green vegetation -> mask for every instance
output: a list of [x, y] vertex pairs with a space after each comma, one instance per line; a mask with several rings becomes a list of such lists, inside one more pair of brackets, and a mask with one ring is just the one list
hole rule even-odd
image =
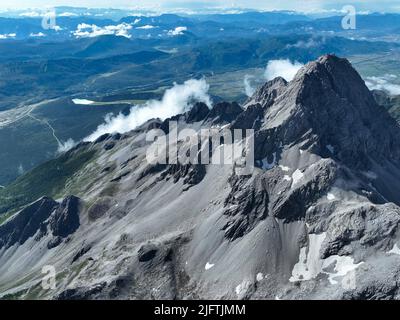
[[0, 300], [19, 300], [23, 297], [27, 290], [23, 290], [10, 294], [8, 294], [0, 298]]
[[13, 212], [9, 212], [3, 215], [0, 215], [0, 225], [2, 225], [6, 220], [12, 216]]
[[64, 154], [58, 158], [47, 162], [41, 165], [19, 178], [5, 189], [0, 190], [0, 214], [9, 213], [43, 196], [55, 197], [64, 189], [66, 181], [93, 158], [96, 152], [94, 150], [77, 152], [71, 151]]

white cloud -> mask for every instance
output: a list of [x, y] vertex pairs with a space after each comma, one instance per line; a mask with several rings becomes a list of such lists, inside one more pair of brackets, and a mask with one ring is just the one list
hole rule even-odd
[[38, 33], [30, 33], [30, 37], [45, 37], [46, 35], [44, 33], [40, 32]]
[[68, 151], [73, 148], [76, 144], [77, 143], [73, 141], [75, 140], [69, 139], [67, 141], [63, 143], [59, 143], [58, 149], [57, 152], [59, 153], [63, 153]]
[[306, 49], [313, 48], [325, 43], [326, 40], [325, 37], [323, 37], [319, 40], [312, 37], [307, 40], [300, 40], [294, 44], [287, 45], [287, 48], [299, 48]]
[[59, 26], [55, 25], [55, 26], [50, 27], [50, 29], [58, 32], [59, 31], [63, 30], [64, 29]]
[[367, 77], [365, 81], [366, 84], [370, 90], [382, 90], [387, 92], [391, 95], [400, 95], [400, 85], [391, 82], [397, 79], [397, 76], [392, 74], [386, 74], [386, 75], [379, 77], [373, 76], [371, 77]]
[[16, 33], [11, 33], [9, 34], [0, 34], [0, 39], [5, 39], [14, 38], [16, 37]]
[[250, 79], [255, 78], [252, 76], [246, 75], [244, 78], [244, 82], [245, 92], [248, 97], [254, 96], [253, 95], [256, 90], [251, 84]]
[[99, 137], [107, 133], [113, 133], [117, 132], [122, 133], [130, 131], [149, 120], [155, 118], [159, 118], [163, 120], [186, 111], [190, 109], [195, 101], [204, 102], [211, 107], [211, 101], [208, 94], [209, 86], [204, 79], [200, 80], [191, 79], [182, 84], [176, 84], [171, 88], [165, 91], [163, 98], [160, 100], [151, 100], [143, 105], [132, 106], [130, 114], [126, 116], [121, 113], [116, 116], [110, 115], [106, 116], [105, 123], [100, 125], [95, 132], [84, 139], [84, 141], [94, 141]]
[[155, 26], [149, 25], [143, 25], [145, 26], [136, 27], [136, 29], [143, 30], [147, 30], [156, 28]]
[[28, 12], [24, 12], [20, 14], [19, 15], [19, 16], [24, 17], [40, 17], [43, 15], [40, 13], [35, 11], [32, 11]]
[[73, 17], [78, 16], [78, 14], [69, 12], [64, 12], [57, 15], [60, 17]]
[[128, 31], [132, 29], [132, 26], [130, 24], [124, 23], [116, 25], [111, 25], [103, 27], [99, 27], [93, 24], [91, 25], [83, 23], [77, 26], [77, 30], [72, 33], [78, 38], [82, 38], [95, 37], [105, 35], [110, 35], [123, 36], [130, 39], [131, 36]]
[[268, 80], [272, 80], [277, 77], [283, 77], [285, 80], [290, 81], [292, 80], [300, 68], [304, 66], [304, 65], [296, 61], [293, 63], [288, 59], [284, 60], [270, 60], [268, 63], [265, 73], [265, 78]]
[[186, 31], [187, 31], [187, 27], [183, 26], [179, 27], [177, 27], [173, 30], [169, 30], [168, 33], [168, 35], [173, 36], [183, 35], [185, 30]]
[[18, 167], [18, 174], [20, 175], [24, 174], [25, 171], [22, 164], [20, 163]]

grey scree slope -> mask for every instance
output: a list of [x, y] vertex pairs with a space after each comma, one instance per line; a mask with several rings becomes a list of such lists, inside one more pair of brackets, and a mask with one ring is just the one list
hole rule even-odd
[[[255, 129], [255, 155], [257, 167], [251, 176], [236, 176], [231, 166], [149, 165], [145, 158], [147, 145], [144, 139], [147, 130], [157, 127], [168, 128], [168, 121], [153, 120], [127, 134], [105, 135], [93, 143], [83, 143], [67, 153], [71, 157], [89, 150], [95, 150], [96, 154], [93, 160], [69, 179], [65, 187], [63, 202], [43, 197], [29, 205], [0, 226], [0, 296], [51, 299], [190, 299], [194, 298], [239, 299], [374, 299], [399, 298], [400, 258], [398, 227], [400, 215], [400, 128], [384, 109], [378, 106], [363, 81], [347, 60], [329, 54], [303, 67], [289, 84], [281, 78], [268, 82], [242, 107], [234, 103], [219, 103], [210, 112], [204, 104], [196, 104], [191, 111], [173, 118], [183, 128], [221, 127]], [[46, 291], [41, 288], [43, 265], [54, 265], [57, 272], [57, 288]]]

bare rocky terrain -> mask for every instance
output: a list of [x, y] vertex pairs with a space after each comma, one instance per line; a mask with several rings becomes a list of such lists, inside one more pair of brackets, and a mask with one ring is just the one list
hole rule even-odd
[[[42, 181], [20, 180], [37, 184], [38, 188], [46, 181], [59, 181], [51, 175], [83, 155], [90, 155], [59, 185], [56, 199], [43, 196], [20, 209], [0, 225], [0, 294], [3, 298], [46, 299], [399, 299], [400, 257], [398, 225], [400, 220], [400, 127], [384, 108], [378, 105], [362, 79], [347, 60], [331, 55], [325, 55], [303, 67], [290, 83], [279, 77], [266, 83], [243, 106], [233, 103], [218, 103], [210, 110], [199, 102], [187, 113], [162, 121], [155, 119], [126, 134], [107, 134], [92, 143], [82, 143], [63, 155], [62, 162], [44, 164], [37, 170], [49, 174], [27, 173], [34, 177], [44, 177]], [[237, 175], [233, 165], [150, 165], [146, 160], [146, 132], [153, 128], [167, 128], [170, 120], [178, 121], [179, 127], [198, 131], [202, 128], [254, 129], [256, 167], [250, 175]], [[42, 267], [53, 264], [57, 272], [56, 290], [42, 289]], [[26, 199], [21, 194], [18, 203]]]

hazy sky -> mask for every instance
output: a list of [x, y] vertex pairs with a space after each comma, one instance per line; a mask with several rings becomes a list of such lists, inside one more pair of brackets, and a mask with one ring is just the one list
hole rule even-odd
[[225, 8], [236, 7], [260, 9], [273, 10], [302, 10], [300, 11], [339, 9], [344, 5], [353, 4], [360, 10], [381, 11], [400, 11], [400, 0], [304, 0], [218, 0], [214, 1], [208, 0], [203, 1], [199, 0], [194, 1], [180, 0], [0, 0], [0, 8], [18, 8], [54, 6], [67, 5], [74, 6], [97, 7], [149, 8], [160, 9], [164, 8], [170, 10], [176, 8], [183, 8], [194, 9], [204, 7], [221, 7]]

